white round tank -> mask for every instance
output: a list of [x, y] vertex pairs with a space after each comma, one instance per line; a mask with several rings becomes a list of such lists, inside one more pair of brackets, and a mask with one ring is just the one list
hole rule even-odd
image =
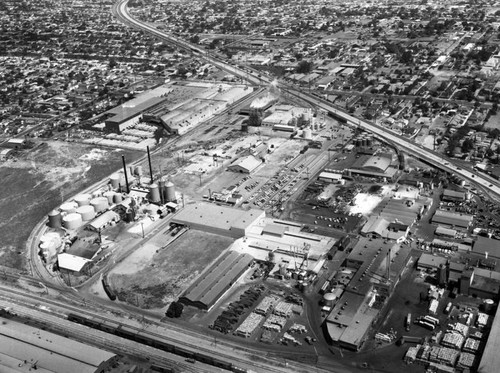
[[142, 166], [136, 166], [135, 169], [135, 175], [139, 176], [140, 178], [143, 174], [143, 170]]
[[79, 206], [81, 206], [88, 205], [91, 198], [92, 197], [88, 194], [82, 194], [75, 197], [74, 200], [78, 205]]
[[103, 197], [107, 198], [108, 202], [109, 205], [113, 204], [113, 198], [115, 194], [115, 192], [111, 191], [106, 191], [108, 192], [103, 193]]
[[60, 228], [62, 225], [62, 219], [61, 212], [56, 210], [52, 210], [54, 211], [49, 212], [48, 216], [49, 222], [48, 224], [50, 228]]
[[60, 206], [61, 212], [68, 214], [73, 213], [74, 213], [78, 205], [76, 202], [70, 201], [72, 202], [68, 202], [64, 203]]
[[166, 200], [167, 202], [171, 202], [176, 201], [175, 191], [175, 187], [173, 183], [169, 181], [166, 185], [165, 187], [166, 191]]
[[67, 229], [75, 229], [79, 228], [82, 224], [82, 218], [80, 214], [76, 213], [70, 213], [64, 217], [63, 220], [63, 226]]
[[120, 184], [121, 184], [121, 176], [118, 174], [114, 174], [110, 176], [110, 183], [113, 189], [118, 189]]
[[91, 200], [90, 203], [94, 208], [96, 213], [98, 213], [107, 209], [108, 207], [108, 199], [105, 197], [98, 197]]
[[95, 211], [93, 206], [89, 205], [85, 205], [78, 208], [77, 208], [76, 212], [81, 215], [83, 221], [87, 221], [92, 220], [95, 216]]
[[304, 139], [311, 140], [312, 138], [312, 130], [309, 128], [307, 128], [303, 130], [303, 135]]

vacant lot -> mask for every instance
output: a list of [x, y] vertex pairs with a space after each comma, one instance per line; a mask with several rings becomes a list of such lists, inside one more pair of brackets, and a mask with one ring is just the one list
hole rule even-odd
[[216, 258], [232, 243], [233, 239], [213, 234], [193, 230], [189, 230], [171, 243], [166, 245], [171, 235], [161, 233], [140, 248], [110, 273], [109, 279], [113, 288], [117, 291], [119, 299], [146, 309], [162, 308], [177, 298], [199, 275]]
[[0, 179], [2, 183], [0, 190], [0, 236], [3, 240], [0, 244], [0, 254], [2, 265], [20, 269], [25, 265], [24, 260], [25, 247], [26, 241], [35, 225], [51, 210], [60, 205], [63, 200], [69, 198], [83, 189], [95, 183], [121, 167], [121, 154], [125, 154], [129, 162], [141, 156], [140, 152], [123, 151], [119, 153], [94, 146], [53, 141], [39, 144], [36, 148], [20, 153], [17, 157], [2, 164], [0, 168]]

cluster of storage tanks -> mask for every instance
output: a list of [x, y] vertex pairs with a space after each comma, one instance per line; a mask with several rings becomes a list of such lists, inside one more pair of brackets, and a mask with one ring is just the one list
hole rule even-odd
[[[126, 185], [125, 176], [122, 172], [110, 176], [109, 182], [112, 190], [103, 192], [99, 191], [89, 194], [82, 194], [75, 196], [73, 200], [62, 204], [58, 209], [51, 211], [48, 215], [49, 223], [49, 227], [54, 228], [58, 228], [63, 227], [67, 229], [76, 229], [80, 227], [85, 223], [94, 219], [96, 215], [107, 210], [111, 205], [121, 203], [123, 199], [123, 195], [116, 191], [121, 189]], [[173, 183], [165, 179], [161, 179], [156, 183], [150, 184], [148, 188], [149, 193], [148, 197], [151, 203], [159, 203], [176, 202], [176, 196], [175, 187]], [[141, 177], [143, 172], [141, 166], [131, 166], [129, 176], [135, 175]], [[127, 218], [129, 213], [133, 214], [133, 211], [127, 211]], [[134, 220], [132, 215], [130, 221]]]
[[357, 136], [353, 141], [354, 145], [357, 147], [371, 147], [373, 144], [373, 136], [369, 134], [364, 134]]
[[154, 183], [149, 186], [149, 198], [152, 203], [160, 203], [175, 202], [176, 198], [175, 187], [173, 183], [164, 179], [160, 179], [158, 183]]
[[107, 210], [112, 204], [120, 203], [122, 200], [122, 195], [112, 191], [107, 191], [103, 193], [97, 192], [90, 194], [81, 194], [76, 196], [72, 201], [64, 203], [58, 209], [51, 211], [48, 215], [49, 223], [49, 227], [54, 228], [60, 228], [61, 226], [67, 229], [76, 229], [83, 225], [83, 224], [95, 218], [97, 214]]

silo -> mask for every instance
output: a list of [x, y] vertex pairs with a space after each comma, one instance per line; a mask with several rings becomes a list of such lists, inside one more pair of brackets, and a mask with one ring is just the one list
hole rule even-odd
[[143, 170], [142, 166], [136, 166], [135, 169], [135, 175], [139, 176], [140, 178], [143, 174]]
[[490, 313], [493, 309], [495, 303], [494, 302], [492, 299], [485, 299], [483, 303], [484, 307], [484, 311], [487, 313]]
[[115, 194], [115, 192], [111, 191], [106, 191], [108, 192], [103, 193], [103, 197], [107, 198], [108, 202], [109, 205], [113, 204], [113, 198]]
[[160, 194], [158, 185], [154, 183], [149, 186], [149, 198], [151, 202], [156, 203], [160, 202]]
[[105, 197], [98, 197], [91, 200], [90, 203], [94, 208], [96, 213], [98, 213], [107, 209], [108, 207], [108, 199]]
[[164, 203], [166, 200], [166, 182], [164, 179], [160, 179], [158, 183], [159, 187], [160, 198], [162, 203]]
[[359, 138], [358, 137], [355, 141], [356, 148], [357, 147], [358, 147], [362, 146], [362, 140]]
[[311, 140], [312, 138], [312, 132], [310, 128], [307, 128], [303, 130], [303, 135], [304, 139]]
[[367, 142], [367, 146], [370, 147], [373, 145], [373, 140], [372, 136], [368, 136], [366, 140]]
[[68, 214], [73, 213], [74, 213], [78, 205], [76, 202], [66, 202], [68, 203], [63, 203], [60, 207], [61, 212]]
[[74, 199], [78, 206], [82, 206], [89, 205], [89, 200], [90, 202], [91, 196], [88, 194], [80, 194], [82, 195], [77, 195]]
[[362, 137], [361, 140], [361, 146], [366, 147], [367, 145], [367, 141], [366, 137]]
[[114, 193], [113, 199], [113, 203], [118, 204], [122, 202], [123, 198], [121, 194], [117, 193], [115, 195]]
[[63, 218], [63, 226], [67, 229], [75, 229], [79, 228], [82, 224], [82, 218], [80, 214], [76, 213], [70, 213]]
[[81, 217], [83, 221], [87, 221], [92, 220], [95, 216], [95, 211], [93, 206], [89, 205], [85, 205], [78, 208], [77, 208], [76, 212], [81, 215]]
[[110, 176], [110, 183], [113, 189], [118, 189], [120, 184], [122, 184], [121, 180], [121, 176], [118, 174], [114, 174]]
[[335, 294], [331, 293], [327, 293], [325, 294], [324, 294], [323, 298], [325, 302], [326, 306], [331, 307], [332, 307], [334, 302], [336, 298]]
[[54, 210], [48, 214], [49, 223], [48, 224], [50, 228], [60, 228], [62, 224], [62, 219], [60, 211]]
[[175, 187], [173, 183], [169, 181], [166, 185], [165, 187], [166, 189], [166, 202], [176, 202]]
[[130, 166], [129, 169], [130, 175], [131, 175], [133, 176], [135, 172], [135, 166]]

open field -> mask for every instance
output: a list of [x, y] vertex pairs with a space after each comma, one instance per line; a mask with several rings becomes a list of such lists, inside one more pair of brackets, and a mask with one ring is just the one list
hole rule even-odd
[[166, 241], [172, 238], [168, 233], [161, 234], [149, 241], [136, 251], [113, 270], [109, 273], [109, 280], [112, 286], [116, 291], [120, 300], [129, 302], [145, 309], [162, 308], [177, 298], [206, 267], [216, 258], [232, 243], [233, 239], [213, 234], [193, 230], [189, 230], [166, 247]]
[[121, 153], [130, 161], [138, 158], [142, 153], [129, 151], [118, 152], [93, 146], [59, 142], [44, 142], [31, 150], [22, 152], [17, 157], [2, 164], [0, 168], [0, 177], [2, 184], [0, 191], [0, 208], [1, 212], [0, 227], [0, 236], [3, 240], [0, 244], [0, 256], [2, 260], [2, 265], [20, 269], [25, 265], [24, 258], [26, 241], [35, 225], [51, 210], [56, 207], [64, 200], [81, 190], [97, 182], [107, 175], [121, 167]]

